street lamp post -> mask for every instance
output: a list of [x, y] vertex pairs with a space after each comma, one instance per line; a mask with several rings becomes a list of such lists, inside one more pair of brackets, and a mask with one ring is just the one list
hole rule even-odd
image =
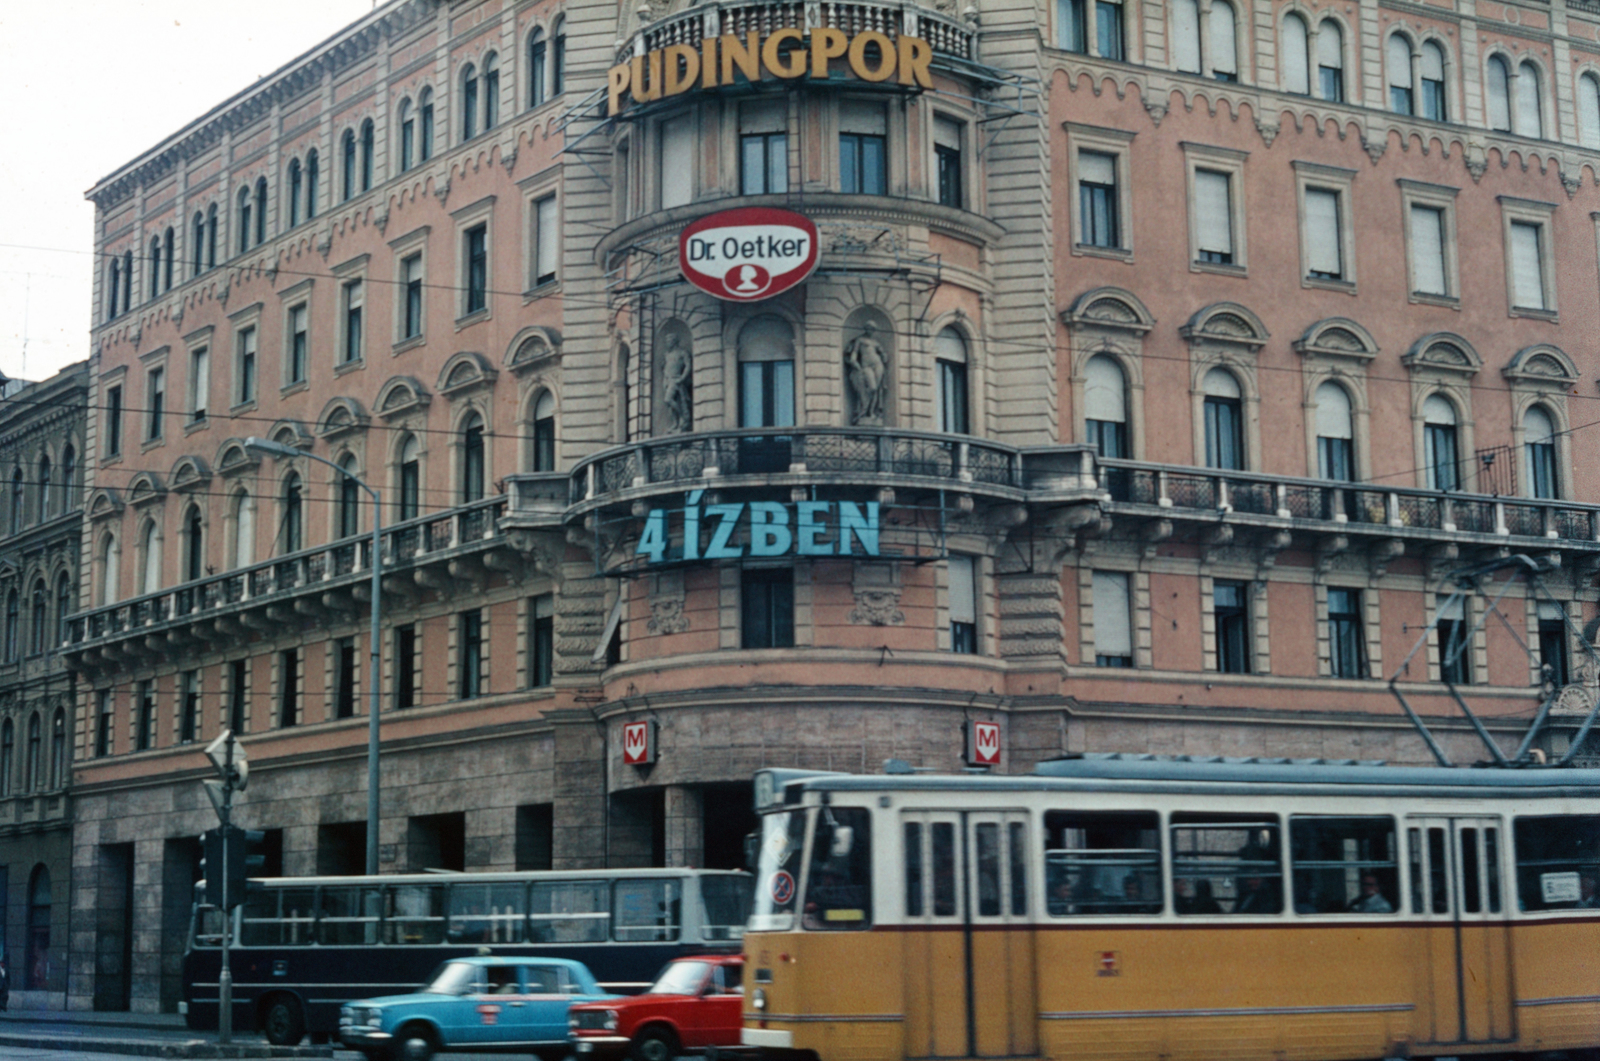
[[369, 710], [367, 778], [367, 815], [365, 871], [367, 875], [377, 875], [379, 859], [380, 771], [379, 758], [380, 736], [380, 604], [382, 568], [381, 549], [382, 518], [381, 493], [356, 476], [331, 460], [270, 440], [252, 437], [244, 443], [248, 450], [287, 459], [303, 457], [329, 466], [367, 492], [373, 502], [370, 567]]

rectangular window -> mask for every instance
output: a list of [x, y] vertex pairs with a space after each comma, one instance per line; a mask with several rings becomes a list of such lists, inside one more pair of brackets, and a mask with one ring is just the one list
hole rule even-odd
[[1337, 280], [1344, 279], [1342, 236], [1343, 228], [1340, 215], [1340, 197], [1337, 191], [1319, 188], [1307, 188], [1304, 193], [1306, 235], [1307, 275], [1312, 278]]
[[963, 123], [940, 117], [934, 117], [934, 135], [938, 201], [942, 205], [958, 209], [964, 207], [962, 147], [964, 136]]
[[663, 209], [687, 204], [693, 199], [695, 146], [693, 111], [662, 122], [660, 129], [660, 170], [659, 174], [660, 204]]
[[1122, 18], [1122, 3], [1109, 0], [1097, 0], [1095, 5], [1097, 52], [1100, 58], [1116, 61], [1123, 61], [1126, 59]]
[[1395, 826], [1392, 818], [1384, 816], [1358, 817], [1306, 816], [1290, 818], [1290, 852], [1295, 912], [1305, 914], [1392, 914], [1397, 910], [1400, 895]]
[[1116, 176], [1116, 159], [1113, 155], [1100, 152], [1080, 151], [1077, 156], [1078, 167], [1080, 243], [1087, 246], [1108, 247], [1120, 247], [1119, 199]]
[[422, 255], [418, 253], [404, 258], [401, 265], [404, 304], [402, 326], [402, 338], [407, 339], [422, 335], [423, 291], [422, 268]]
[[1361, 617], [1361, 590], [1329, 587], [1328, 592], [1328, 609], [1330, 668], [1332, 676], [1340, 678], [1357, 679], [1366, 677], [1364, 662], [1364, 640]]
[[1175, 912], [1181, 915], [1277, 915], [1283, 911], [1283, 883], [1280, 830], [1277, 816], [1178, 813], [1171, 818], [1172, 870]]
[[1217, 667], [1219, 672], [1246, 674], [1251, 672], [1251, 654], [1249, 646], [1248, 591], [1245, 582], [1216, 580], [1214, 584], [1214, 632]]
[[229, 694], [227, 725], [234, 734], [245, 733], [247, 697], [247, 660], [240, 659], [230, 662]]
[[1199, 168], [1194, 174], [1194, 203], [1197, 249], [1197, 261], [1218, 264], [1233, 264], [1234, 258], [1231, 182], [1229, 174]]
[[960, 434], [970, 434], [967, 366], [963, 363], [939, 358], [937, 365], [940, 390], [940, 430], [945, 433]]
[[464, 235], [464, 257], [466, 264], [464, 314], [471, 314], [486, 309], [487, 303], [488, 269], [487, 246], [487, 225], [480, 224], [468, 229]]
[[136, 690], [135, 751], [149, 750], [154, 747], [156, 726], [156, 708], [154, 684], [152, 680], [145, 680], [138, 683]]
[[397, 709], [409, 708], [417, 704], [416, 631], [414, 624], [406, 624], [394, 628], [394, 687], [395, 705]]
[[1095, 571], [1092, 577], [1092, 593], [1095, 648], [1095, 664], [1100, 667], [1127, 668], [1133, 666], [1132, 616], [1130, 577], [1127, 573]]
[[1472, 648], [1468, 635], [1463, 598], [1457, 596], [1440, 596], [1438, 600], [1438, 613], [1436, 631], [1436, 643], [1439, 657], [1441, 680], [1461, 685], [1471, 683], [1471, 662]]
[[1047, 811], [1044, 817], [1045, 869], [1047, 912], [1052, 916], [1137, 915], [1159, 914], [1164, 908], [1162, 881], [1159, 818], [1152, 812], [1103, 812]]
[[840, 159], [841, 191], [845, 193], [872, 195], [886, 195], [885, 146], [886, 140], [884, 136], [844, 133], [840, 137]]
[[300, 721], [300, 677], [299, 670], [300, 658], [298, 648], [279, 651], [278, 665], [279, 669], [279, 726], [285, 728], [295, 726]]
[[1520, 908], [1525, 911], [1569, 910], [1588, 917], [1600, 915], [1600, 900], [1595, 891], [1600, 875], [1600, 816], [1517, 817], [1514, 824], [1517, 888]]
[[748, 569], [743, 571], [741, 582], [742, 648], [765, 648], [794, 647], [794, 573], [792, 567]]
[[1542, 667], [1548, 668], [1548, 680], [1557, 687], [1569, 684], [1570, 677], [1569, 635], [1564, 611], [1560, 605], [1552, 601], [1541, 601], [1537, 603], [1538, 623], [1538, 640]]
[[1086, 9], [1087, 0], [1057, 0], [1056, 6], [1057, 20], [1057, 46], [1065, 50], [1082, 54], [1087, 52], [1087, 32]]
[[305, 382], [307, 372], [308, 342], [307, 320], [308, 307], [303, 303], [289, 309], [289, 333], [287, 373], [287, 382], [291, 384]]
[[549, 686], [553, 679], [553, 594], [542, 594], [531, 599], [528, 632], [528, 680], [530, 687], [537, 688]]
[[1413, 292], [1446, 296], [1450, 294], [1445, 264], [1445, 211], [1440, 208], [1413, 204], [1410, 209], [1410, 226], [1412, 261]]
[[95, 757], [105, 757], [111, 755], [114, 749], [113, 735], [114, 729], [114, 695], [112, 689], [97, 690], [97, 723], [95, 741]]
[[535, 254], [534, 278], [536, 286], [554, 282], [558, 274], [559, 238], [560, 234], [556, 195], [548, 195], [537, 200], [534, 205], [536, 231], [534, 240]]
[[207, 416], [207, 404], [209, 393], [209, 353], [207, 348], [201, 347], [191, 351], [189, 377], [191, 422], [203, 422]]
[[156, 368], [149, 371], [147, 378], [147, 440], [158, 440], [162, 438], [165, 400], [165, 376], [163, 368]]
[[201, 706], [200, 674], [198, 670], [183, 671], [181, 679], [179, 710], [179, 743], [190, 743], [197, 740]]
[[247, 327], [238, 332], [237, 347], [237, 404], [243, 404], [255, 401], [256, 391], [257, 334], [256, 327]]
[[788, 163], [787, 158], [787, 134], [782, 132], [772, 133], [742, 134], [740, 138], [741, 193], [745, 195], [780, 194], [787, 192]]
[[950, 635], [952, 652], [963, 654], [976, 654], [978, 650], [977, 641], [977, 565], [974, 557], [953, 554], [948, 558]]
[[1542, 233], [1540, 224], [1514, 221], [1509, 224], [1511, 248], [1513, 307], [1529, 309], [1547, 309], [1542, 254]]
[[106, 434], [104, 450], [107, 457], [115, 457], [120, 455], [121, 449], [122, 418], [123, 404], [122, 397], [123, 391], [121, 385], [108, 388], [106, 395]]
[[482, 609], [472, 609], [458, 614], [458, 699], [470, 699], [482, 695], [482, 669], [484, 642]]
[[341, 290], [343, 325], [341, 330], [342, 348], [341, 363], [350, 363], [361, 359], [363, 355], [363, 321], [364, 287], [362, 280], [358, 279], [345, 283]]
[[357, 671], [356, 645], [354, 637], [344, 637], [335, 642], [335, 693], [334, 714], [336, 718], [349, 718], [355, 714]]

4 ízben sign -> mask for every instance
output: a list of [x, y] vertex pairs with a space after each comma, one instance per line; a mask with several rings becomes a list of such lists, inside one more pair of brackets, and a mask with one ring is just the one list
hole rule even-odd
[[668, 519], [677, 510], [653, 509], [648, 514], [635, 552], [650, 564], [684, 561], [797, 556], [879, 556], [879, 502], [820, 501], [778, 502], [762, 501], [699, 505], [703, 491], [692, 491], [679, 519]]
[[778, 208], [750, 207], [717, 212], [695, 221], [680, 232], [680, 269], [688, 282], [714, 296], [729, 301], [756, 301], [774, 296], [803, 282], [818, 265], [818, 233], [814, 224], [802, 215]]

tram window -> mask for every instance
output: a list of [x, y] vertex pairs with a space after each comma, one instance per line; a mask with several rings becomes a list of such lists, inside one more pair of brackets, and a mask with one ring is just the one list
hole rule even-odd
[[1482, 909], [1482, 885], [1478, 860], [1478, 829], [1467, 827], [1460, 830], [1460, 846], [1462, 857], [1461, 873], [1462, 887], [1462, 905], [1464, 913], [1480, 913]]
[[541, 882], [532, 885], [529, 904], [532, 940], [536, 942], [605, 942], [609, 936], [610, 912], [605, 881], [579, 881]]
[[1012, 916], [1026, 916], [1028, 912], [1027, 897], [1026, 826], [1021, 822], [1009, 822], [1010, 856], [1011, 912]]
[[451, 886], [449, 903], [450, 917], [446, 938], [453, 943], [520, 943], [525, 941], [525, 894], [523, 885], [514, 883], [493, 884], [456, 884]]
[[1080, 916], [1114, 914], [1158, 914], [1164, 909], [1158, 815], [1150, 812], [1105, 812], [1101, 813], [1054, 811], [1045, 814], [1045, 855], [1047, 910], [1052, 916]]
[[1276, 816], [1242, 816], [1181, 813], [1171, 816], [1172, 869], [1175, 911], [1182, 915], [1217, 914], [1263, 915], [1282, 913], [1283, 901], [1280, 824]]
[[1429, 828], [1428, 833], [1428, 854], [1430, 866], [1429, 881], [1432, 913], [1450, 913], [1449, 888], [1447, 871], [1448, 859], [1445, 830], [1441, 828]]
[[1343, 817], [1297, 816], [1290, 818], [1291, 850], [1295, 912], [1319, 914], [1342, 913], [1370, 914], [1394, 912], [1399, 899], [1394, 819], [1387, 817]]
[[1519, 817], [1513, 824], [1519, 907], [1527, 911], [1600, 909], [1597, 884], [1600, 879], [1600, 816]]
[[390, 889], [391, 910], [389, 914], [386, 935], [389, 942], [403, 944], [437, 944], [445, 941], [445, 889], [443, 885], [401, 885]]
[[923, 879], [922, 824], [914, 822], [906, 822], [903, 827], [905, 858], [904, 873], [905, 889], [905, 913], [907, 917], [923, 917]]
[[1002, 907], [1002, 895], [1000, 833], [998, 823], [979, 823], [975, 829], [976, 866], [977, 872], [977, 911], [980, 916], [1000, 916]]
[[681, 920], [681, 886], [677, 880], [617, 881], [614, 887], [613, 921], [613, 936], [616, 941], [669, 941], [678, 939]]
[[[803, 910], [803, 927], [813, 930], [855, 930], [869, 928], [872, 919], [871, 898], [871, 827], [868, 812], [863, 808], [823, 807], [819, 814], [814, 830]], [[934, 823], [934, 834], [937, 841], [939, 823]], [[935, 906], [939, 902], [936, 883]], [[935, 865], [938, 859], [936, 842]]]
[[244, 946], [299, 946], [312, 944], [316, 905], [316, 890], [312, 888], [284, 888], [266, 890], [248, 896], [243, 911], [239, 943]]
[[1426, 913], [1423, 884], [1424, 878], [1424, 868], [1421, 841], [1421, 829], [1412, 826], [1408, 831], [1408, 841], [1411, 893], [1411, 911], [1416, 914]]
[[1485, 864], [1487, 876], [1488, 908], [1490, 913], [1499, 913], [1501, 909], [1501, 888], [1498, 831], [1495, 827], [1485, 828], [1484, 838], [1485, 850]]
[[932, 852], [933, 894], [933, 916], [955, 916], [957, 912], [956, 906], [955, 859], [955, 837], [954, 824], [947, 822], [936, 822], [929, 827]]
[[381, 890], [377, 888], [347, 887], [324, 887], [321, 891], [317, 929], [319, 942], [326, 945], [374, 944], [378, 943], [382, 900]]

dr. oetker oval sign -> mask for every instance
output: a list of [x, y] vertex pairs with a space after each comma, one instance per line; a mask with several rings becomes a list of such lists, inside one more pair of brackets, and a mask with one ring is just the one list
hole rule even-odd
[[803, 215], [777, 208], [751, 207], [713, 213], [689, 225], [680, 235], [680, 267], [685, 278], [696, 287], [724, 300], [750, 302], [770, 298], [803, 282], [816, 267], [818, 256], [818, 234], [815, 225]]

